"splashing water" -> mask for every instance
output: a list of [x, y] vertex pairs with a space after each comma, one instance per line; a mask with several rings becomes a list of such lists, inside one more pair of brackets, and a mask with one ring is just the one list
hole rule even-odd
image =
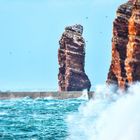
[[118, 91], [115, 93], [111, 92], [113, 91], [112, 89], [105, 86], [97, 86], [96, 90], [95, 91], [96, 95], [94, 99], [80, 106], [78, 112], [76, 113], [69, 114], [66, 120], [68, 127], [69, 135], [66, 140], [140, 140], [140, 113], [139, 109], [140, 103], [140, 83], [131, 86], [127, 92], [127, 93], [122, 92], [124, 91]]
[[112, 88], [109, 88], [105, 86], [97, 86], [95, 91], [96, 93], [94, 100], [88, 101], [86, 96], [86, 91], [83, 91], [83, 96], [77, 99], [56, 100], [51, 97], [44, 99], [40, 98], [36, 99], [32, 99], [28, 97], [22, 99], [0, 100], [0, 140], [21, 139], [27, 140], [31, 139], [38, 140], [42, 139], [43, 140], [140, 140], [140, 114], [139, 110], [140, 100], [140, 85], [139, 83], [130, 87], [127, 94], [122, 91], [118, 91], [114, 93]]
[[83, 95], [77, 98], [77, 99], [88, 100], [88, 91], [87, 90], [83, 90], [82, 94]]

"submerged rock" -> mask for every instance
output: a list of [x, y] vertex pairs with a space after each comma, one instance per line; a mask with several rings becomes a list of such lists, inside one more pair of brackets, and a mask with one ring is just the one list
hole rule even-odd
[[58, 57], [59, 65], [60, 65], [58, 77], [59, 81], [59, 90], [62, 91], [81, 91], [85, 89], [90, 90], [91, 85], [90, 81], [88, 77], [85, 73], [84, 67], [85, 65], [85, 42], [83, 36], [82, 38], [83, 28], [81, 25], [77, 25], [77, 24], [73, 26], [69, 26], [65, 28], [65, 32], [63, 33], [61, 38], [59, 42], [60, 46], [59, 50], [58, 51]]
[[107, 83], [111, 84], [115, 84], [119, 87], [125, 89], [127, 88], [128, 84], [132, 83], [133, 82], [140, 81], [140, 2], [138, 2], [139, 0], [131, 0], [126, 3], [120, 6], [117, 11], [117, 17], [114, 22], [113, 25], [113, 29], [112, 48], [112, 60], [109, 72], [108, 77]]

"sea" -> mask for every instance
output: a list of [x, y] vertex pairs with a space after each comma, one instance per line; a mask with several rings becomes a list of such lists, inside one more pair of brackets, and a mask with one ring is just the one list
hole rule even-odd
[[106, 86], [102, 85], [97, 86], [95, 90], [96, 94], [94, 98], [89, 101], [86, 97], [82, 98], [68, 99], [61, 100], [50, 98], [42, 98], [32, 99], [28, 97], [17, 99], [0, 100], [0, 140], [140, 140], [140, 103], [140, 84], [136, 84], [131, 86], [127, 92], [120, 90], [114, 92], [114, 89]]

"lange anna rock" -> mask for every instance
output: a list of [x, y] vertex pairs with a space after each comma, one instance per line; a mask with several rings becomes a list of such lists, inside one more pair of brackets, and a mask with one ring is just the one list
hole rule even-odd
[[58, 51], [58, 57], [59, 65], [60, 65], [58, 77], [59, 81], [59, 91], [82, 91], [86, 89], [89, 91], [91, 86], [91, 85], [90, 81], [88, 77], [85, 73], [84, 67], [85, 65], [85, 42], [82, 36], [83, 31], [83, 27], [80, 25], [75, 25], [73, 26], [69, 26], [65, 28], [65, 32], [63, 33], [61, 38], [59, 42], [60, 46], [59, 50]]

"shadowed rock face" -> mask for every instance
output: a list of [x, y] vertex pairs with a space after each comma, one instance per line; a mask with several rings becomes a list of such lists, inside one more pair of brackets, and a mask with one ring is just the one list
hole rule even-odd
[[85, 89], [86, 89], [90, 90], [91, 84], [89, 80], [87, 74], [86, 76], [84, 68], [85, 62], [85, 42], [82, 36], [83, 31], [83, 27], [80, 25], [73, 25], [75, 26], [70, 26], [65, 28], [65, 32], [63, 33], [61, 38], [59, 42], [60, 46], [59, 50], [58, 51], [58, 57], [59, 65], [60, 65], [58, 77], [59, 81], [59, 91], [81, 91]]
[[135, 0], [131, 0], [126, 3], [120, 6], [117, 11], [117, 17], [114, 22], [113, 25], [113, 30], [112, 49], [112, 60], [109, 72], [108, 77], [107, 83], [111, 84], [115, 84], [119, 87], [125, 89], [130, 83], [135, 82], [140, 80], [140, 8], [139, 6], [140, 2], [138, 2]]

